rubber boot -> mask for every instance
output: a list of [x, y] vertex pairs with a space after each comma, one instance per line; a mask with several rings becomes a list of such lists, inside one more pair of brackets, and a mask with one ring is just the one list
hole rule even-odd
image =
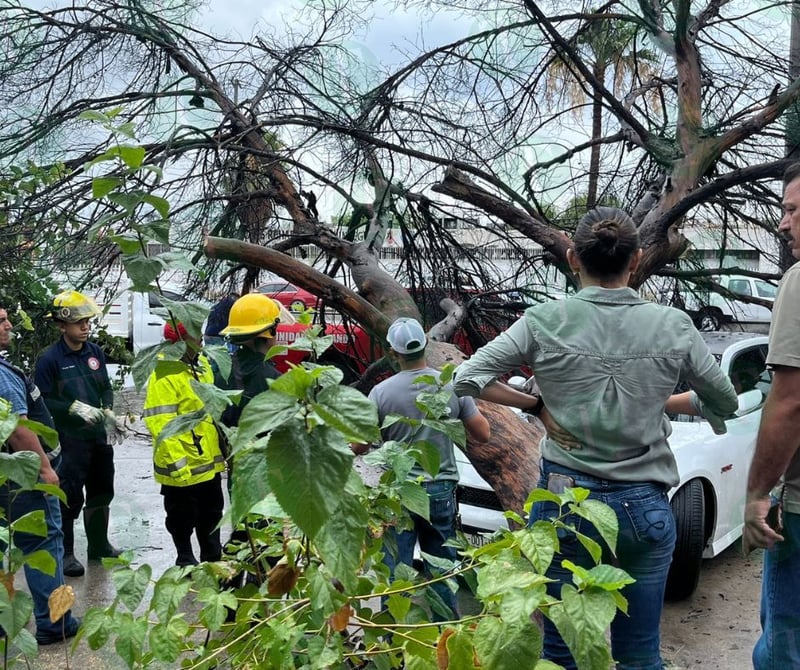
[[196, 533], [200, 549], [200, 560], [204, 562], [213, 562], [221, 560], [222, 549], [220, 535], [220, 529], [216, 528], [207, 534], [198, 529]]
[[88, 556], [89, 560], [99, 560], [103, 558], [115, 558], [119, 556], [121, 552], [109, 543], [107, 535], [110, 511], [108, 506], [87, 507], [83, 511], [84, 522], [88, 543]]
[[173, 541], [177, 551], [176, 566], [190, 566], [199, 564], [195, 556], [194, 556], [191, 542], [191, 538], [179, 539], [173, 536]]
[[66, 576], [75, 577], [84, 575], [85, 571], [84, 567], [76, 558], [74, 554], [74, 520], [62, 517], [63, 544], [64, 548], [63, 573]]

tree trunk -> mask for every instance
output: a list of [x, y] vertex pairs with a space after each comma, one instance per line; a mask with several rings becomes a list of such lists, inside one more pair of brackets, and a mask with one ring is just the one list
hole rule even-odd
[[[209, 237], [205, 243], [205, 254], [212, 258], [221, 258], [269, 270], [322, 298], [327, 304], [356, 321], [372, 335], [384, 340], [389, 324], [398, 316], [420, 317], [417, 307], [406, 291], [375, 264], [362, 263], [360, 267], [361, 293], [369, 297], [370, 301], [336, 281], [303, 263], [275, 250], [237, 240]], [[543, 433], [542, 425], [524, 422], [512, 409], [478, 400], [479, 406], [491, 425], [492, 437], [488, 444], [468, 442], [467, 453], [476, 470], [494, 489], [504, 508], [521, 513], [525, 500], [538, 481], [539, 442]], [[437, 369], [448, 363], [459, 364], [466, 357], [458, 348], [447, 342], [431, 340], [427, 350], [428, 363]], [[445, 337], [444, 329], [438, 329], [439, 337]]]

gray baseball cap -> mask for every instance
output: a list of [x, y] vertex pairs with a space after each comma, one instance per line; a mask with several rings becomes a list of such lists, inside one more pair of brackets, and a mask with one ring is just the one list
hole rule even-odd
[[418, 321], [412, 318], [402, 317], [393, 322], [388, 330], [387, 336], [387, 340], [392, 349], [399, 354], [410, 354], [419, 352], [425, 348], [427, 341], [424, 329]]

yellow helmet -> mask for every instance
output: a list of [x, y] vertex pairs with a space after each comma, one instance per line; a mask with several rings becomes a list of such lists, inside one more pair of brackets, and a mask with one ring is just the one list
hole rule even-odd
[[255, 337], [274, 338], [275, 330], [280, 322], [293, 324], [294, 320], [291, 316], [279, 302], [260, 293], [249, 293], [236, 300], [231, 308], [228, 318], [228, 325], [220, 331], [221, 335], [239, 339], [247, 339]]
[[55, 320], [70, 323], [75, 323], [84, 319], [100, 316], [101, 311], [93, 299], [79, 292], [72, 290], [67, 290], [57, 295], [53, 300], [51, 310], [48, 316]]

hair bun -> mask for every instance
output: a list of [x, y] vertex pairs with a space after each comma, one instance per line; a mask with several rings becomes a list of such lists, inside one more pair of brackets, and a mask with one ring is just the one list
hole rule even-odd
[[616, 244], [619, 238], [620, 229], [618, 221], [606, 219], [595, 223], [592, 225], [591, 230], [599, 241], [610, 247]]

